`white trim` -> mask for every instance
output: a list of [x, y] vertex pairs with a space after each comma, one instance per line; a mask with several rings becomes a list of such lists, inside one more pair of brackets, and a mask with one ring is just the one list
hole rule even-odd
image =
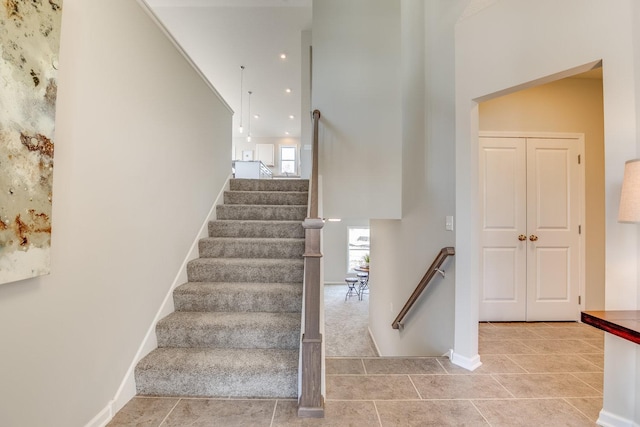
[[585, 137], [584, 133], [560, 132], [540, 132], [518, 131], [478, 131], [478, 138], [486, 137], [497, 138], [525, 138], [548, 139], [574, 139], [578, 141], [579, 145], [579, 153], [581, 157], [579, 191], [579, 200], [580, 214], [579, 222], [582, 227], [582, 233], [579, 240], [579, 252], [578, 295], [581, 296], [581, 303], [577, 309], [575, 321], [580, 322], [580, 312], [585, 310], [586, 304], [586, 239], [588, 232], [586, 224], [586, 160]]
[[229, 175], [224, 185], [214, 201], [212, 206], [190, 248], [163, 301], [149, 327], [146, 334], [113, 399], [86, 427], [100, 427], [106, 424], [94, 424], [100, 420], [103, 413], [108, 414], [107, 422], [136, 395], [135, 374], [135, 368], [138, 362], [145, 356], [157, 347], [157, 340], [155, 332], [156, 324], [161, 319], [174, 311], [173, 298], [173, 292], [176, 287], [188, 281], [187, 274], [187, 265], [189, 261], [198, 258], [199, 254], [198, 244], [201, 239], [208, 236], [208, 226], [209, 222], [216, 219], [216, 207], [223, 199], [225, 191], [229, 189], [229, 184], [231, 175]]
[[536, 138], [559, 139], [580, 139], [584, 140], [584, 133], [558, 132], [540, 132], [518, 131], [479, 131], [477, 136], [482, 137], [507, 138]]
[[203, 80], [207, 84], [210, 89], [218, 98], [233, 116], [234, 111], [212, 84], [210, 80], [207, 77], [177, 41], [164, 25], [147, 2], [147, 0], [137, 0], [137, 1], [143, 10], [152, 20], [172, 43], [180, 54], [182, 55], [189, 64]]
[[112, 405], [113, 407], [113, 401], [110, 401], [108, 405], [104, 408], [90, 421], [84, 427], [105, 427], [109, 421], [113, 418]]
[[493, 6], [498, 0], [471, 0], [469, 4], [463, 12], [457, 22], [459, 22], [476, 14], [489, 7]]
[[599, 414], [598, 420], [596, 421], [597, 425], [605, 427], [640, 427], [640, 425], [636, 423], [632, 420], [624, 418], [606, 411], [602, 409]]
[[373, 343], [374, 347], [378, 357], [381, 357], [381, 353], [373, 334], [370, 327], [368, 327], [368, 331], [370, 338]]
[[482, 365], [479, 354], [469, 358], [457, 353], [452, 349], [449, 352], [449, 356], [450, 360], [453, 364], [461, 367], [470, 371], [473, 371]]

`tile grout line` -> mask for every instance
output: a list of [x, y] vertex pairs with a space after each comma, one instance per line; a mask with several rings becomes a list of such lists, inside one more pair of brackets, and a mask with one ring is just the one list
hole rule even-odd
[[510, 390], [506, 388], [506, 386], [501, 383], [498, 378], [494, 377], [494, 374], [490, 374], [491, 378], [501, 386], [508, 394], [514, 398], [517, 398]]
[[166, 421], [171, 414], [175, 409], [179, 403], [184, 399], [180, 398], [179, 398], [177, 402], [175, 404], [163, 419], [158, 426], [159, 427], [161, 427]]
[[360, 360], [363, 367], [364, 373], [364, 375], [368, 375], [365, 362], [363, 361], [365, 360], [361, 358]]
[[599, 393], [603, 395], [603, 391], [601, 391], [597, 389], [590, 384], [580, 378], [576, 375], [574, 374], [587, 373], [592, 373], [590, 372], [577, 372], [573, 373], [570, 373], [571, 375], [579, 381], [583, 383], [592, 389]]
[[[542, 400], [572, 399], [591, 398], [595, 399], [602, 397], [595, 395], [589, 395], [585, 396], [547, 396], [525, 397], [476, 397], [471, 399], [467, 397], [453, 398], [430, 398], [422, 399], [414, 398], [388, 399], [380, 398], [375, 400], [379, 402], [421, 402], [444, 401], [467, 401], [472, 399], [478, 401], [514, 401], [525, 400], [529, 401]], [[357, 402], [359, 403], [372, 401], [369, 399], [328, 399], [329, 402]]]
[[512, 355], [508, 354], [503, 355], [509, 360], [515, 364], [516, 366], [525, 371], [526, 374], [530, 374], [531, 372], [525, 368], [520, 364], [510, 357]]
[[604, 370], [605, 369], [601, 368], [592, 362], [581, 356], [583, 355], [579, 354], [575, 354], [583, 360], [592, 365], [600, 371], [596, 371], [598, 372], [603, 372]]
[[418, 396], [420, 400], [424, 400], [422, 396], [416, 386], [411, 377], [411, 375], [407, 374], [407, 376]]
[[567, 400], [567, 399], [571, 399], [569, 398], [560, 398], [568, 404], [573, 408], [576, 410], [587, 419], [590, 421], [593, 421], [590, 417], [577, 407]]
[[471, 404], [481, 416], [490, 427], [491, 427], [491, 424], [479, 408], [478, 408], [473, 400], [474, 399], [469, 399], [469, 401]]
[[371, 401], [373, 402], [374, 408], [376, 412], [376, 414], [378, 421], [380, 427], [382, 427], [382, 423], [379, 411], [377, 407], [376, 401], [375, 400]]
[[275, 401], [273, 410], [270, 425], [270, 427], [273, 427], [274, 422], [277, 409], [278, 405], [278, 399], [275, 400]]
[[437, 363], [438, 363], [447, 375], [451, 375], [451, 372], [450, 374], [442, 363], [437, 357], [436, 359]]

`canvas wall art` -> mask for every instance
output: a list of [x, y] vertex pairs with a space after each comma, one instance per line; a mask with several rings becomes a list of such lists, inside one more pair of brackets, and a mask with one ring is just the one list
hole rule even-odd
[[0, 0], [0, 284], [24, 279], [50, 273], [51, 215], [53, 194], [54, 140], [55, 111], [57, 87], [56, 79], [62, 9], [62, 0]]

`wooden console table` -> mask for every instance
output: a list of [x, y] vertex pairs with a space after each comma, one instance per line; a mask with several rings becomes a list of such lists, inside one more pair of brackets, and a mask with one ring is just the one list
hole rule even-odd
[[640, 345], [640, 310], [637, 311], [586, 311], [581, 313], [581, 318], [582, 322]]

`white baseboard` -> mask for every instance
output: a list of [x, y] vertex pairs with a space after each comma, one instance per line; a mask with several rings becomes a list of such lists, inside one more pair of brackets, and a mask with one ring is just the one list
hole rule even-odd
[[381, 356], [381, 353], [370, 327], [368, 327], [368, 330], [369, 336], [372, 341], [376, 352], [378, 356]]
[[201, 239], [208, 236], [208, 225], [210, 221], [216, 219], [216, 206], [222, 202], [225, 191], [229, 189], [230, 175], [217, 196], [206, 218], [192, 244], [162, 303], [147, 332], [112, 401], [84, 427], [104, 427], [122, 407], [136, 395], [135, 375], [135, 367], [141, 359], [157, 347], [157, 341], [155, 330], [157, 322], [174, 311], [173, 298], [173, 292], [176, 287], [187, 282], [187, 265], [189, 261], [198, 257], [198, 244]]
[[600, 426], [607, 427], [640, 427], [640, 425], [632, 420], [627, 419], [614, 414], [609, 412], [602, 409], [599, 414], [599, 417], [596, 423]]
[[461, 367], [470, 371], [473, 371], [482, 365], [479, 354], [470, 358], [465, 356], [463, 356], [457, 353], [452, 349], [449, 352], [449, 356], [451, 363]]
[[105, 427], [109, 421], [113, 418], [112, 405], [113, 400], [95, 416], [92, 420], [87, 423], [85, 427]]

